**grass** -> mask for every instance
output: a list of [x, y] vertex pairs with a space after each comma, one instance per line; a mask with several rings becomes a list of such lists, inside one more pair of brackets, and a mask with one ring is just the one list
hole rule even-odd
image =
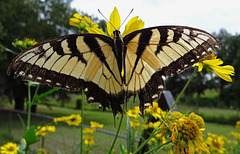
[[[63, 125], [61, 126], [57, 126], [57, 132], [51, 134], [46, 138], [45, 143], [45, 148], [50, 152], [57, 153], [59, 150], [63, 153], [70, 153], [69, 149], [74, 149], [73, 142], [75, 137], [75, 143], [79, 143], [80, 129], [74, 128]], [[104, 124], [104, 129], [116, 132], [117, 128], [114, 128], [114, 120], [112, 112], [106, 111], [108, 112], [97, 111], [98, 106], [93, 104], [92, 103], [90, 108], [86, 103], [86, 108], [87, 108], [84, 112], [84, 124], [89, 125], [90, 121], [96, 121], [100, 123]], [[12, 132], [9, 136], [8, 131], [8, 114], [1, 114], [0, 119], [1, 120], [0, 131], [0, 146], [8, 141], [18, 142], [23, 134], [23, 129], [21, 125], [20, 121], [17, 116], [13, 116]], [[69, 115], [75, 113], [80, 114], [80, 110], [70, 108], [54, 107], [48, 107], [47, 105], [43, 105], [39, 104], [37, 108], [37, 112], [43, 114], [54, 116], [60, 116]], [[96, 154], [101, 153], [106, 153], [111, 144], [113, 140], [114, 136], [96, 132], [94, 135], [94, 139], [97, 147], [91, 151]], [[219, 135], [223, 135], [227, 136], [231, 131], [236, 131], [234, 125], [225, 125], [213, 123], [206, 123], [206, 129], [204, 132], [204, 136], [206, 137], [208, 132], [214, 133]], [[198, 112], [206, 115], [213, 116], [221, 116], [223, 115], [227, 117], [236, 116], [238, 113], [232, 110], [208, 108], [199, 108]], [[118, 152], [120, 143], [126, 147], [126, 139], [118, 138], [117, 142], [114, 148]], [[188, 113], [194, 110], [193, 109], [185, 106], [179, 106], [180, 111], [184, 113]], [[120, 132], [122, 134], [126, 134], [126, 118], [124, 118]], [[40, 123], [43, 119], [32, 118], [31, 123], [34, 124]], [[33, 146], [36, 149], [41, 147], [41, 141]], [[145, 120], [140, 118], [139, 121], [144, 124], [147, 120], [146, 116]], [[115, 121], [117, 127], [119, 121], [116, 117]], [[51, 121], [45, 121], [46, 124]], [[140, 128], [137, 132], [141, 132]], [[93, 111], [89, 109], [92, 108]]]

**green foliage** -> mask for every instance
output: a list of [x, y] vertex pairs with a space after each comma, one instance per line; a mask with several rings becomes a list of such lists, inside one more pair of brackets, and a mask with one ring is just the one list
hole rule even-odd
[[23, 137], [25, 139], [26, 143], [26, 147], [25, 151], [29, 151], [29, 149], [30, 145], [31, 145], [39, 141], [36, 135], [35, 128], [35, 126], [31, 126], [25, 133]]
[[127, 119], [127, 153], [130, 153], [130, 151], [132, 148], [132, 130], [130, 122], [130, 118], [128, 116]]

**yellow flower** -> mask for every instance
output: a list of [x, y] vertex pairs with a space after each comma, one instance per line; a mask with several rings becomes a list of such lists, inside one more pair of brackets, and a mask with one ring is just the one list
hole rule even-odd
[[151, 114], [155, 119], [159, 119], [157, 118], [161, 119], [162, 115], [161, 117], [161, 113], [162, 111], [160, 107], [158, 107], [158, 103], [157, 102], [153, 102], [151, 106], [148, 107], [145, 111], [145, 112]]
[[103, 128], [104, 125], [102, 124], [97, 123], [99, 122], [90, 121], [91, 128]]
[[14, 46], [20, 49], [20, 50], [24, 50], [38, 43], [33, 39], [26, 38], [23, 40], [17, 40], [14, 42]]
[[56, 124], [60, 122], [64, 122], [66, 118], [64, 117], [56, 117], [53, 119]]
[[139, 111], [139, 106], [135, 106], [134, 109], [130, 110], [129, 109], [126, 113], [126, 116], [130, 117], [137, 118], [139, 117], [139, 113], [140, 109]]
[[69, 126], [74, 125], [75, 126], [79, 126], [79, 125], [81, 122], [81, 116], [78, 114], [73, 114], [69, 116], [66, 120], [66, 121]]
[[40, 154], [38, 153], [43, 154], [47, 154], [47, 151], [43, 148], [39, 148], [41, 149], [38, 149], [37, 153]]
[[19, 148], [16, 143], [9, 142], [0, 147], [0, 153], [3, 154], [17, 154], [19, 149]]
[[198, 125], [199, 129], [203, 131], [204, 129], [205, 131], [205, 125], [204, 121], [202, 117], [192, 112], [191, 115], [190, 113], [188, 117], [190, 117], [188, 118], [192, 120]]
[[140, 126], [140, 124], [138, 120], [136, 119], [132, 120], [134, 121], [130, 121], [130, 124], [133, 129], [134, 129], [139, 126]]
[[77, 13], [74, 13], [72, 18], [69, 19], [69, 24], [73, 26], [78, 27], [78, 29], [79, 29], [81, 33], [86, 32], [87, 32], [87, 29], [85, 29], [89, 27], [94, 28], [98, 28], [98, 25], [93, 22], [92, 22], [90, 18], [86, 16], [83, 17]]
[[240, 129], [240, 121], [237, 121], [236, 124], [235, 128], [236, 127], [238, 129]]
[[228, 135], [230, 136], [234, 136], [236, 140], [240, 141], [240, 133], [232, 132]]
[[162, 122], [160, 121], [155, 121], [157, 122], [152, 123], [154, 122], [150, 122], [146, 124], [142, 124], [142, 129], [156, 128], [158, 128]]
[[209, 151], [213, 152], [222, 153], [226, 153], [227, 151], [224, 147], [224, 145], [227, 140], [227, 138], [226, 137], [222, 135], [218, 136], [217, 134], [208, 133], [208, 136], [205, 142], [209, 147]]
[[232, 82], [232, 80], [231, 76], [234, 76], [235, 74], [234, 69], [235, 68], [230, 65], [220, 66], [219, 65], [223, 64], [223, 61], [221, 59], [217, 59], [215, 55], [213, 54], [210, 55], [206, 57], [202, 59], [204, 60], [199, 61], [199, 62], [194, 64], [193, 66], [197, 66], [198, 67], [198, 71], [201, 72], [204, 67], [205, 67], [208, 72], [212, 71], [216, 73], [219, 77], [228, 82]]
[[94, 144], [93, 136], [87, 135], [85, 136], [83, 136], [84, 142], [85, 145], [90, 146]]
[[65, 122], [70, 126], [74, 125], [75, 126], [79, 126], [79, 125], [81, 122], [81, 116], [78, 114], [73, 114], [69, 116], [57, 117], [55, 117], [54, 120], [55, 123], [61, 122]]
[[[110, 24], [108, 21], [107, 26], [107, 34], [106, 34], [101, 30], [97, 27], [86, 27], [86, 30], [90, 33], [102, 34], [103, 35], [110, 36], [112, 39], [114, 35], [113, 32], [116, 30], [120, 30], [121, 22], [120, 16], [118, 11], [116, 7], [114, 7], [114, 9], [110, 16]], [[128, 23], [126, 24], [125, 29], [122, 36], [124, 36], [123, 37], [132, 32], [138, 30], [142, 29], [144, 26], [144, 22], [142, 20], [138, 19], [138, 16], [136, 16], [131, 19], [130, 19]]]
[[54, 126], [50, 126], [46, 125], [48, 126], [44, 126], [42, 127], [38, 126], [36, 133], [36, 136], [41, 136], [46, 137], [48, 134], [48, 132], [55, 132], [56, 131], [56, 127]]
[[174, 143], [173, 147], [174, 147], [176, 151], [185, 151], [189, 153], [190, 154], [194, 154], [196, 149], [201, 150], [207, 153], [209, 153], [207, 146], [204, 142], [203, 140], [202, 133], [199, 129], [198, 125], [187, 117], [183, 117], [170, 124], [169, 130], [171, 131], [171, 135], [170, 140], [171, 138], [172, 143]]
[[95, 129], [89, 128], [84, 128], [83, 133], [89, 134], [93, 134], [95, 131]]

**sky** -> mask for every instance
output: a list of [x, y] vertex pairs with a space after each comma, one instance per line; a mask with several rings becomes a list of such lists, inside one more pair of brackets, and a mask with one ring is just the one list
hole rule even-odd
[[[216, 32], [223, 28], [233, 35], [240, 34], [240, 9], [238, 0], [174, 0], [73, 0], [71, 6], [75, 8], [80, 11], [86, 12], [90, 15], [94, 15], [100, 19], [104, 19], [97, 10], [99, 9], [108, 19], [115, 6], [116, 6], [119, 12], [122, 21], [124, 20], [132, 9], [134, 9], [127, 21], [135, 16], [139, 16], [139, 18], [143, 20], [145, 24], [144, 28], [156, 26], [167, 25], [177, 25], [188, 26], [202, 29], [207, 31], [211, 33]], [[125, 26], [122, 26], [121, 32]]]

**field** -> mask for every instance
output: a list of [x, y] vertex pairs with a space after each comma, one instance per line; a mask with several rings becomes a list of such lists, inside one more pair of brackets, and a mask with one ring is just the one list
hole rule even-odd
[[[45, 148], [49, 151], [54, 153], [58, 151], [65, 153], [69, 152], [68, 149], [74, 149], [73, 145], [75, 141], [75, 143], [79, 143], [80, 129], [63, 125], [57, 126], [56, 133], [53, 133], [48, 136], [45, 141]], [[11, 125], [11, 133], [9, 138], [9, 122], [9, 115], [6, 113], [1, 113], [1, 117], [0, 134], [0, 146], [8, 141], [13, 141], [18, 142], [23, 134], [23, 129], [21, 125], [20, 121], [16, 115], [12, 117], [13, 120]], [[84, 112], [84, 124], [89, 125], [90, 121], [95, 121], [104, 124], [104, 129], [109, 131], [116, 132], [117, 127], [114, 127], [114, 119], [112, 113], [108, 111], [107, 112], [97, 111], [97, 106], [90, 106], [86, 105], [86, 109]], [[49, 107], [45, 105], [38, 105], [37, 112], [43, 114], [54, 116], [58, 116], [69, 115], [73, 113], [80, 113], [80, 110], [70, 108], [54, 107]], [[96, 153], [106, 153], [111, 144], [113, 140], [114, 136], [98, 132], [97, 131], [94, 135], [94, 139], [97, 146], [93, 152]], [[206, 122], [206, 129], [204, 133], [205, 138], [208, 132], [215, 133], [221, 135], [227, 136], [231, 131], [235, 131], [234, 125], [226, 125], [215, 123], [210, 123]], [[198, 111], [199, 113], [209, 117], [213, 116], [216, 117], [222, 117], [223, 115], [227, 118], [231, 118], [233, 116], [237, 116], [238, 112], [231, 110], [221, 109], [217, 109], [199, 108]], [[183, 113], [188, 113], [195, 110], [192, 108], [183, 106], [179, 106], [180, 111]], [[114, 148], [119, 152], [119, 144], [126, 145], [126, 139], [118, 138], [116, 146]], [[126, 134], [126, 118], [124, 118], [121, 130], [120, 131], [121, 134]], [[36, 118], [32, 118], [32, 124], [37, 124], [41, 123], [42, 119]], [[140, 118], [139, 121], [144, 124], [147, 120], [147, 117], [144, 119]], [[36, 148], [41, 148], [41, 142], [33, 146]], [[118, 126], [119, 119], [116, 117], [115, 122], [116, 126]], [[45, 120], [44, 123], [48, 123], [52, 120]], [[139, 135], [142, 129], [138, 129]], [[64, 146], [58, 146], [62, 144]]]

